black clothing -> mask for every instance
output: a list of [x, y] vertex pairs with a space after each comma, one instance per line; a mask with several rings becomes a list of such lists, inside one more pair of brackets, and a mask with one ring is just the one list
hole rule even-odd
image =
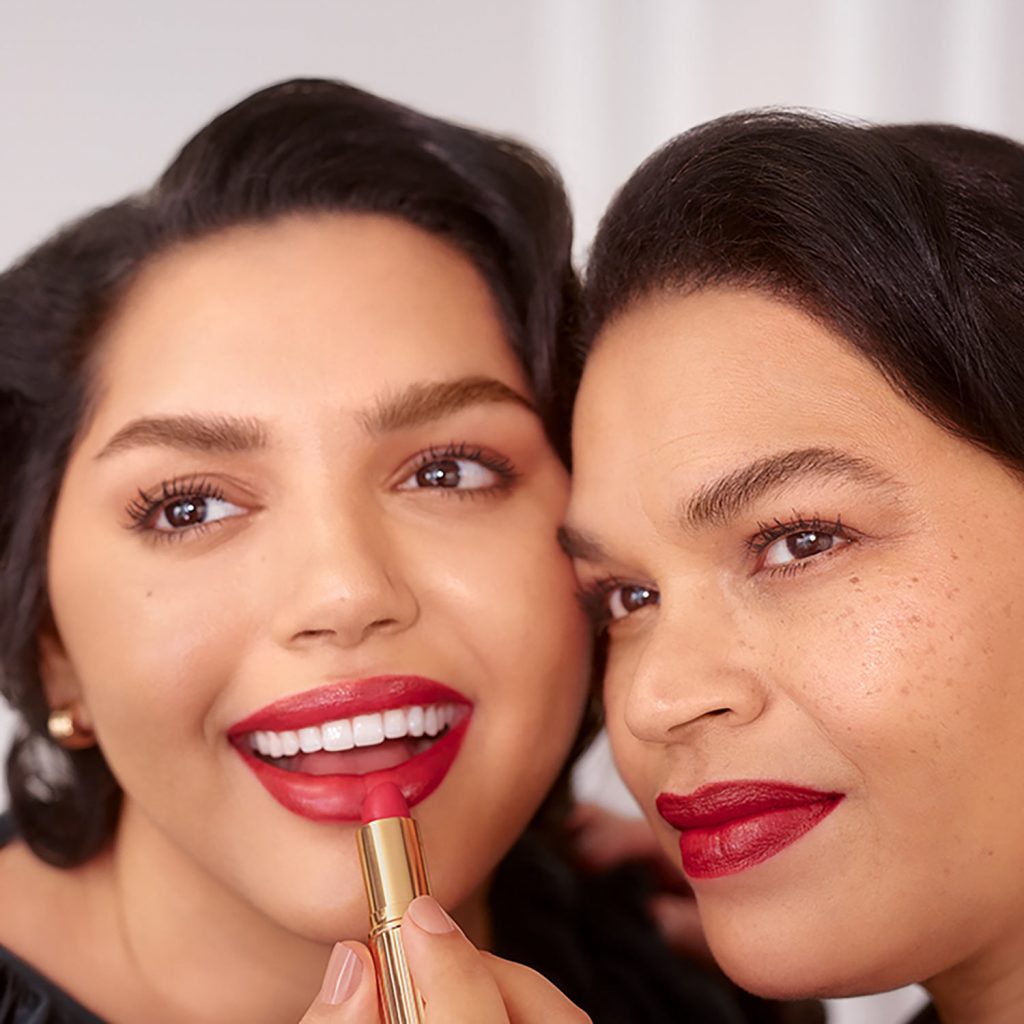
[[[527, 834], [499, 866], [491, 893], [495, 953], [535, 968], [592, 1016], [594, 1024], [778, 1024], [821, 1021], [819, 1006], [812, 1004], [809, 1017], [794, 1007], [762, 1001], [740, 991], [723, 978], [676, 956], [667, 949], [643, 910], [647, 889], [646, 875], [639, 868], [625, 867], [604, 875], [582, 876], [552, 852], [538, 836]], [[0, 1024], [104, 1024], [101, 1020], [26, 963], [0, 945]], [[14, 838], [14, 827], [9, 815], [0, 815], [0, 847]]]

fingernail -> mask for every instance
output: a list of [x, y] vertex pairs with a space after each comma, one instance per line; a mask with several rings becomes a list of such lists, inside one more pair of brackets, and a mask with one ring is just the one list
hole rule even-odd
[[345, 1001], [353, 995], [360, 982], [363, 968], [359, 957], [352, 951], [338, 942], [333, 948], [320, 994], [320, 1001], [327, 1004], [336, 1005]]
[[456, 925], [436, 900], [428, 896], [421, 896], [412, 901], [408, 908], [406, 913], [421, 930], [433, 934], [444, 934], [455, 930]]

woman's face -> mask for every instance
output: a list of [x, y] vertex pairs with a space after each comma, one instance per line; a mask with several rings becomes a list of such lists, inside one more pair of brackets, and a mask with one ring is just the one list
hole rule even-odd
[[162, 255], [144, 270], [98, 344], [98, 400], [71, 457], [57, 506], [50, 547], [50, 590], [59, 643], [44, 660], [51, 700], [80, 693], [104, 753], [126, 793], [125, 824], [173, 859], [174, 869], [239, 898], [295, 932], [320, 940], [361, 933], [366, 921], [354, 835], [364, 794], [374, 781], [396, 780], [417, 809], [436, 893], [454, 907], [476, 890], [534, 812], [565, 757], [578, 725], [586, 682], [587, 630], [573, 598], [574, 578], [554, 536], [567, 500], [567, 475], [546, 441], [524, 374], [509, 348], [489, 289], [470, 263], [441, 240], [384, 216], [332, 215], [234, 229]]
[[1019, 752], [1024, 729], [1024, 485], [996, 460], [941, 429], [894, 391], [871, 365], [815, 320], [756, 292], [709, 290], [645, 300], [606, 326], [588, 364], [577, 409], [574, 488], [565, 540], [607, 620], [611, 648], [604, 692], [612, 743], [624, 776], [668, 850], [680, 859], [695, 888], [711, 947], [729, 975], [757, 992], [784, 995], [879, 990], [970, 964], [1019, 929], [1024, 911], [1024, 779]]

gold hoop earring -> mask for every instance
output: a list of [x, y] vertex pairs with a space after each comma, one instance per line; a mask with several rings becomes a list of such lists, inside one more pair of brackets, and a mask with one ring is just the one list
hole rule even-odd
[[92, 730], [84, 726], [78, 721], [75, 713], [76, 709], [74, 705], [51, 711], [47, 721], [47, 729], [51, 737], [65, 749], [73, 750], [84, 749], [95, 745], [95, 735]]

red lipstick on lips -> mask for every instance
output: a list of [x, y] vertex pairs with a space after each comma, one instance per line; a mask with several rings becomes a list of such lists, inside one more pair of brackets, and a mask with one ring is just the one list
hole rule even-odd
[[845, 794], [764, 781], [739, 781], [708, 784], [686, 797], [670, 793], [661, 793], [656, 800], [657, 811], [669, 824], [680, 831], [680, 850], [684, 872], [692, 879], [709, 879], [737, 873], [773, 857], [812, 829], [837, 807]]
[[[337, 683], [279, 700], [230, 727], [227, 738], [265, 789], [286, 809], [315, 821], [360, 821], [365, 795], [382, 783], [393, 783], [410, 806], [425, 799], [442, 782], [457, 755], [470, 722], [472, 705], [462, 694], [434, 680], [413, 676], [384, 676]], [[316, 774], [286, 770], [259, 758], [249, 746], [248, 735], [257, 731], [294, 731], [340, 719], [411, 706], [425, 706], [452, 703], [460, 709], [461, 718], [426, 750], [388, 768], [362, 773]]]

